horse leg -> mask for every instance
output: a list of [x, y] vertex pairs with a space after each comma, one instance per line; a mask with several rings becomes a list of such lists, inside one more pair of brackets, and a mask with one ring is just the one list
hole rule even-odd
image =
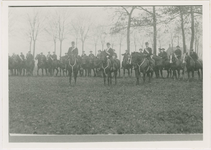
[[78, 72], [78, 70], [74, 72], [74, 76], [75, 86], [76, 84], [77, 76]]
[[143, 81], [145, 84], [145, 77], [146, 73], [144, 71], [143, 76]]
[[125, 78], [125, 68], [123, 68], [123, 78]]
[[199, 68], [197, 72], [198, 72], [198, 80], [200, 80], [200, 73]]
[[72, 73], [73, 72], [69, 70], [69, 85], [71, 85]]

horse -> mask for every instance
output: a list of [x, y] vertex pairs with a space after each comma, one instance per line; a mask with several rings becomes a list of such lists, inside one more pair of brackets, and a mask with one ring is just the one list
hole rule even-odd
[[69, 74], [69, 84], [71, 85], [72, 75], [73, 73], [74, 80], [76, 85], [77, 76], [79, 69], [80, 65], [79, 67], [79, 62], [77, 58], [78, 57], [72, 54], [70, 54], [68, 58], [68, 63], [67, 67]]
[[87, 66], [88, 74], [89, 78], [91, 76], [91, 72], [93, 69], [94, 76], [95, 78], [96, 74], [96, 71], [94, 65], [94, 58], [88, 57], [88, 62]]
[[152, 58], [155, 62], [155, 65], [153, 69], [155, 73], [157, 79], [158, 78], [160, 77], [160, 74], [163, 79], [163, 71], [162, 73], [163, 69], [163, 61], [162, 57], [155, 55], [153, 55]]
[[100, 58], [96, 57], [93, 58], [94, 69], [95, 67], [96, 76], [100, 76], [101, 78], [101, 68], [102, 70], [101, 66], [101, 62]]
[[194, 77], [194, 71], [197, 71], [198, 73], [198, 78], [200, 81], [200, 69], [202, 74], [203, 68], [202, 60], [194, 60], [191, 56], [186, 54], [184, 57], [185, 63], [186, 61], [186, 65], [188, 76], [188, 81], [190, 78], [190, 73], [192, 73], [192, 80]]
[[124, 57], [123, 58], [122, 64], [123, 72], [123, 77], [125, 77], [125, 70], [129, 71], [128, 72], [128, 76], [131, 77], [132, 76], [132, 72], [133, 68], [132, 70], [133, 67], [131, 63], [131, 58], [132, 60], [131, 55], [129, 55], [123, 54]]
[[43, 55], [42, 57], [39, 53], [38, 55], [36, 55], [35, 59], [38, 60], [37, 67], [37, 75], [39, 75], [39, 69], [41, 69], [42, 71], [42, 75], [43, 77], [43, 69], [45, 69], [46, 76], [47, 74], [47, 66], [46, 57]]
[[26, 74], [29, 75], [33, 75], [34, 66], [35, 64], [34, 59], [28, 59], [30, 58], [26, 59]]
[[117, 76], [118, 70], [120, 73], [120, 61], [117, 59], [111, 58], [113, 59], [113, 66], [112, 64], [111, 60], [112, 62], [112, 60], [107, 58], [107, 53], [104, 51], [102, 51], [100, 55], [101, 64], [101, 68], [104, 80], [104, 85], [106, 85], [106, 79], [107, 77], [107, 81], [108, 85], [111, 85], [112, 83], [112, 72], [114, 73], [115, 83], [116, 85], [117, 83]]
[[67, 71], [68, 57], [66, 56], [62, 56], [60, 59], [59, 63], [60, 73], [60, 77], [61, 75], [62, 70], [63, 72], [63, 76], [66, 75], [67, 77]]
[[[88, 76], [88, 56], [82, 56], [84, 57], [80, 57], [80, 76]], [[85, 71], [85, 75], [84, 73]]]
[[53, 59], [50, 57], [48, 57], [46, 62], [47, 66], [47, 71], [51, 77], [53, 74]]
[[53, 60], [52, 61], [52, 72], [53, 76], [56, 69], [56, 77], [58, 75], [59, 69], [58, 69], [60, 65], [60, 61], [56, 59], [55, 59]]
[[139, 85], [139, 78], [142, 71], [143, 75], [143, 80], [145, 83], [145, 79], [146, 73], [149, 79], [149, 82], [151, 82], [152, 75], [153, 71], [153, 67], [152, 63], [150, 66], [150, 60], [149, 60], [142, 54], [138, 52], [134, 52], [131, 54], [132, 58], [132, 64], [134, 68], [135, 72], [136, 80], [136, 85]]
[[12, 58], [12, 74], [15, 75], [21, 75], [21, 71], [22, 69], [21, 64], [21, 60], [19, 55], [13, 55]]
[[[186, 64], [185, 63], [184, 59], [182, 59], [176, 58], [178, 57], [174, 55], [176, 54], [171, 54], [170, 57], [170, 65], [171, 69], [173, 72], [173, 79], [177, 79], [178, 78], [180, 79], [180, 71], [182, 70], [183, 79], [184, 79], [185, 67]], [[177, 76], [178, 73], [178, 77]]]

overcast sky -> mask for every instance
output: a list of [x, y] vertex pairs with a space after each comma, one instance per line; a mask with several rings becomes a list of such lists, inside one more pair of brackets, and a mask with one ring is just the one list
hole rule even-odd
[[[27, 20], [27, 15], [31, 16], [33, 13], [38, 11], [41, 19], [42, 19], [42, 28], [48, 28], [49, 24], [48, 20], [55, 17], [55, 11], [60, 13], [61, 12], [68, 12], [68, 18], [69, 22], [68, 26], [71, 26], [71, 22], [73, 18], [81, 16], [87, 16], [87, 19], [90, 15], [91, 17], [90, 21], [94, 23], [93, 24], [88, 37], [85, 43], [85, 51], [88, 55], [90, 50], [94, 51], [94, 43], [93, 36], [94, 36], [93, 32], [97, 25], [101, 25], [106, 26], [108, 30], [113, 22], [112, 20], [114, 12], [114, 9], [110, 8], [98, 7], [70, 7], [66, 8], [46, 7], [37, 8], [31, 7], [20, 7], [16, 8], [12, 7], [14, 8], [9, 8], [9, 56], [13, 53], [18, 53], [23, 52], [25, 55], [29, 50], [29, 37], [27, 36], [27, 32], [29, 28], [29, 24]], [[42, 52], [45, 54], [50, 51], [52, 53], [54, 49], [54, 45], [53, 41], [52, 36], [48, 34], [44, 29], [38, 35], [36, 46], [36, 50], [35, 54]], [[152, 34], [153, 28], [148, 28], [150, 29], [145, 30], [145, 28], [141, 28], [134, 32], [136, 35], [131, 32], [131, 51], [135, 51], [133, 36], [138, 36], [139, 38], [137, 42], [137, 50], [142, 47], [147, 40], [152, 48]], [[164, 47], [166, 50], [169, 46], [170, 42], [170, 38], [168, 33], [164, 33], [164, 25], [162, 25], [157, 27], [159, 31], [158, 33], [159, 39], [157, 43], [157, 47]], [[71, 45], [71, 41], [75, 41], [75, 37], [73, 31], [70, 30], [66, 35], [66, 39], [63, 42], [62, 56], [68, 49]], [[106, 42], [110, 42], [114, 41], [114, 48], [119, 56], [119, 45], [118, 38], [113, 38], [108, 35], [106, 38]], [[174, 42], [175, 47], [179, 43], [182, 48], [182, 38], [180, 37], [178, 42], [178, 37]], [[122, 54], [126, 49], [126, 34], [123, 41], [122, 50]], [[81, 43], [79, 39], [77, 46], [79, 50], [79, 54], [81, 54]], [[57, 55], [59, 55], [59, 42], [57, 39]], [[97, 45], [97, 49], [101, 49], [101, 45], [100, 40]], [[151, 31], [151, 36], [146, 36], [148, 31]], [[189, 47], [189, 40], [187, 36], [187, 44]], [[173, 24], [168, 25], [174, 27], [174, 22], [171, 23]]]

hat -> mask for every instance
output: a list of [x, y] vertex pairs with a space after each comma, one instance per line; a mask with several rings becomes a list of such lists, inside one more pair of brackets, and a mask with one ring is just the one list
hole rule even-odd
[[176, 48], [181, 48], [178, 46], [176, 46]]
[[160, 49], [163, 50], [165, 50], [165, 48]]
[[48, 53], [50, 53], [49, 51]]
[[141, 50], [142, 50], [142, 48], [138, 49]]
[[110, 45], [109, 41], [107, 44], [108, 45]]
[[145, 42], [145, 44], [150, 44], [147, 42]]
[[90, 52], [92, 52], [91, 50]]
[[73, 41], [70, 43], [75, 44], [75, 42]]

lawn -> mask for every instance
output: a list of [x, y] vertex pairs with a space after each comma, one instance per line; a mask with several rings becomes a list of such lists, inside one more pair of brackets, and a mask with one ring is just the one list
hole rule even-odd
[[69, 86], [67, 77], [9, 77], [9, 125], [10, 133], [37, 134], [163, 134], [168, 133], [172, 134], [189, 133], [203, 133], [203, 128], [202, 105], [203, 101], [202, 96], [202, 82], [195, 80], [191, 82], [168, 79], [153, 79], [151, 84], [147, 83], [136, 86], [134, 77], [130, 78], [118, 78], [118, 85], [106, 86], [103, 85], [103, 79], [99, 77], [79, 77], [76, 86], [72, 87]]

